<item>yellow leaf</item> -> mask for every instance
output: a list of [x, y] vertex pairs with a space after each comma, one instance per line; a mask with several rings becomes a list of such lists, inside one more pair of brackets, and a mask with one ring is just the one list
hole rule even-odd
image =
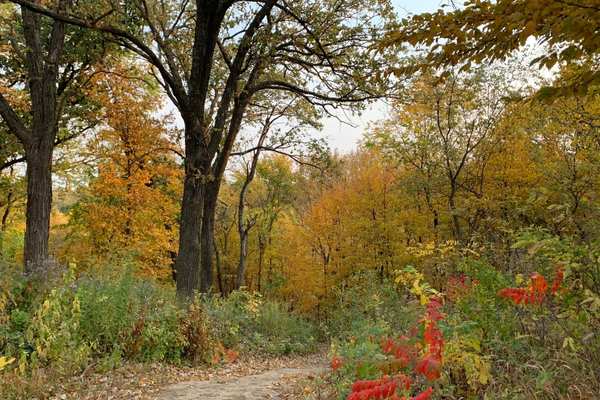
[[15, 361], [15, 358], [8, 358], [4, 356], [0, 357], [0, 371], [1, 371], [7, 366], [11, 364]]

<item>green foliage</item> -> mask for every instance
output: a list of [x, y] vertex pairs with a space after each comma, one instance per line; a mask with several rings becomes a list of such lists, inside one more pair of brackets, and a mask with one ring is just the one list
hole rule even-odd
[[[465, 334], [478, 330], [483, 330], [489, 340], [496, 341], [500, 344], [512, 337], [517, 325], [517, 317], [507, 304], [496, 296], [499, 290], [510, 285], [510, 280], [488, 263], [480, 260], [465, 259], [459, 266], [459, 271], [470, 277], [472, 281], [477, 282], [465, 297], [458, 300], [454, 305], [456, 312], [456, 327], [461, 329], [460, 333]], [[498, 325], [500, 319], [504, 322]]]
[[443, 67], [456, 67], [463, 71], [468, 71], [472, 64], [483, 64], [505, 59], [525, 45], [532, 38], [546, 45], [545, 52], [530, 63], [549, 70], [557, 64], [586, 65], [585, 69], [566, 85], [545, 89], [540, 96], [551, 96], [585, 92], [591, 86], [597, 84], [600, 78], [596, 60], [600, 49], [600, 43], [597, 38], [599, 10], [595, 1], [584, 0], [575, 2], [565, 2], [550, 0], [466, 0], [461, 7], [443, 7], [432, 13], [424, 13], [404, 19], [397, 29], [389, 33], [384, 45], [412, 45], [427, 50], [421, 60], [411, 60], [410, 64], [397, 69], [399, 73], [410, 75], [419, 70]]
[[273, 354], [304, 353], [315, 350], [317, 342], [317, 333], [313, 325], [301, 318], [292, 314], [280, 303], [263, 299], [262, 296], [244, 291], [236, 291], [226, 298], [216, 298], [206, 301], [206, 308], [216, 336], [226, 348], [234, 348], [239, 347], [243, 350], [263, 352]]
[[236, 358], [235, 348], [245, 352], [272, 354], [304, 353], [315, 350], [317, 345], [317, 331], [313, 324], [293, 314], [282, 304], [264, 299], [259, 295], [246, 292], [235, 292], [228, 298], [199, 298], [186, 308], [182, 308], [176, 300], [174, 288], [160, 286], [149, 280], [136, 277], [126, 268], [105, 268], [103, 272], [87, 273], [78, 277], [73, 271], [57, 271], [56, 277], [47, 282], [34, 281], [24, 278], [19, 267], [0, 262], [0, 272], [4, 278], [0, 283], [0, 392], [11, 398], [38, 397], [45, 380], [69, 377], [93, 365], [100, 372], [116, 368], [128, 361], [206, 364], [219, 362], [223, 356]]
[[80, 327], [81, 317], [81, 304], [76, 292], [69, 287], [74, 281], [73, 274], [67, 273], [64, 279], [64, 285], [51, 290], [41, 304], [33, 313], [30, 323], [25, 332], [25, 339], [27, 344], [32, 347], [31, 353], [21, 350], [19, 357], [19, 366], [24, 371], [28, 364], [32, 369], [40, 366], [51, 365], [61, 373], [66, 373], [83, 368], [91, 354], [91, 343], [83, 340]]
[[17, 357], [19, 370], [23, 373], [35, 368], [50, 367], [63, 376], [82, 369], [93, 358], [102, 359], [101, 365], [115, 367], [124, 359], [144, 361], [180, 361], [184, 340], [179, 331], [180, 312], [175, 304], [173, 291], [163, 289], [151, 283], [135, 279], [126, 271], [118, 280], [112, 276], [75, 278], [73, 271], [64, 273], [61, 278], [49, 285], [52, 289], [48, 291], [43, 283], [27, 281], [14, 271], [5, 282], [7, 294], [2, 299], [1, 318], [6, 322], [0, 331], [0, 353]]
[[150, 282], [134, 278], [129, 271], [120, 276], [107, 276], [103, 278], [91, 277], [84, 277], [79, 280], [76, 293], [81, 305], [80, 334], [85, 342], [92, 343], [96, 355], [100, 356], [108, 354], [111, 358], [119, 357], [144, 361], [155, 361], [166, 360], [178, 362], [180, 358], [183, 339], [179, 333], [179, 321], [180, 313], [174, 300], [174, 293], [170, 290], [162, 288]]
[[[574, 390], [590, 394], [598, 388], [598, 360], [599, 343], [594, 332], [599, 323], [593, 307], [596, 297], [590, 288], [585, 289], [583, 275], [593, 280], [595, 246], [577, 245], [572, 239], [555, 237], [542, 230], [527, 230], [518, 235], [514, 248], [525, 252], [511, 274], [501, 272], [484, 260], [465, 259], [458, 268], [475, 282], [467, 294], [450, 305], [444, 328], [446, 335], [450, 339], [445, 354], [446, 360], [452, 360], [445, 390], [447, 395], [472, 396], [485, 393], [491, 399], [526, 398], [531, 395], [552, 399], [566, 398]], [[548, 297], [542, 304], [517, 306], [496, 295], [500, 289], [518, 285], [535, 270], [552, 278], [558, 265], [564, 268], [566, 277], [557, 296]]]
[[24, 241], [24, 234], [22, 230], [12, 227], [4, 231], [0, 231], [0, 261], [11, 262], [15, 262], [18, 258], [23, 249]]
[[325, 329], [328, 336], [334, 339], [347, 340], [353, 337], [366, 337], [374, 335], [384, 335], [390, 332], [405, 329], [413, 318], [414, 311], [411, 306], [405, 307], [401, 305], [407, 302], [397, 291], [393, 281], [386, 278], [382, 278], [372, 271], [364, 271], [352, 276], [336, 288], [335, 297], [335, 302], [329, 305], [326, 311], [327, 317]]

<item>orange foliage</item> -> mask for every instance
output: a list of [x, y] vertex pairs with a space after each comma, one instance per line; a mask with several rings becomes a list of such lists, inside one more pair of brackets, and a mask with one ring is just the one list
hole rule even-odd
[[182, 171], [174, 156], [176, 133], [168, 129], [168, 119], [153, 116], [159, 104], [156, 94], [140, 88], [136, 82], [111, 77], [111, 81], [103, 81], [107, 85], [106, 96], [103, 100], [106, 108], [106, 126], [89, 145], [89, 151], [99, 159], [97, 176], [93, 177], [74, 213], [75, 229], [71, 238], [71, 256], [81, 259], [86, 257], [85, 251], [101, 258], [109, 258], [116, 255], [129, 257], [143, 273], [163, 279], [171, 276], [170, 264], [176, 250], [178, 201], [180, 197]]

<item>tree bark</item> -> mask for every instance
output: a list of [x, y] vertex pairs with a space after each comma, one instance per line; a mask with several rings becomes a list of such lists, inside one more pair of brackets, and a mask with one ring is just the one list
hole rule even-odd
[[187, 300], [193, 297], [194, 293], [200, 286], [199, 262], [200, 258], [200, 235], [202, 224], [204, 197], [204, 187], [202, 183], [201, 168], [199, 155], [200, 149], [199, 140], [195, 140], [194, 130], [199, 130], [199, 121], [188, 121], [185, 125], [186, 144], [185, 149], [185, 173], [179, 232], [179, 249], [175, 263], [176, 277], [176, 286], [178, 297], [182, 300]]
[[[30, 274], [44, 271], [47, 267], [48, 259], [48, 248], [52, 194], [52, 159], [54, 143], [58, 129], [57, 112], [57, 87], [59, 63], [63, 52], [65, 31], [64, 23], [55, 20], [49, 39], [47, 54], [43, 54], [43, 45], [40, 38], [41, 28], [40, 16], [22, 8], [25, 38], [28, 47], [27, 58], [32, 116], [31, 136], [24, 143], [27, 166], [27, 196], [24, 256], [25, 273]], [[62, 12], [66, 12], [67, 0], [58, 2], [58, 9]]]
[[52, 192], [52, 166], [53, 138], [49, 142], [46, 137], [26, 149], [27, 165], [26, 177], [27, 181], [26, 227], [25, 232], [24, 257], [25, 274], [42, 273], [47, 266], [48, 260], [48, 249]]

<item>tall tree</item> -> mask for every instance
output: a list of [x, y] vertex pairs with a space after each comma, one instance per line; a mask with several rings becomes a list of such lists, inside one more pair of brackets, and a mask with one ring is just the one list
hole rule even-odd
[[185, 137], [185, 175], [177, 262], [177, 289], [181, 298], [190, 298], [195, 290], [208, 291], [212, 283], [212, 266], [215, 211], [222, 178], [248, 106], [256, 93], [275, 90], [291, 92], [303, 97], [327, 113], [334, 104], [353, 104], [382, 96], [382, 89], [390, 86], [376, 79], [384, 58], [371, 46], [394, 14], [388, 0], [298, 1], [268, 0], [256, 3], [236, 0], [162, 1], [137, 0], [120, 4], [111, 2], [98, 4], [91, 15], [65, 15], [25, 0], [12, 0], [31, 10], [51, 16], [57, 20], [104, 32], [117, 42], [141, 56], [154, 67], [157, 78], [177, 108], [184, 123]]
[[[276, 98], [268, 96], [262, 99], [266, 104], [262, 107], [254, 106], [252, 119], [258, 119], [258, 131], [254, 143], [250, 142], [250, 148], [231, 153], [241, 157], [242, 170], [239, 181], [240, 185], [237, 216], [238, 220], [238, 233], [240, 241], [239, 258], [236, 282], [237, 289], [244, 285], [248, 250], [248, 243], [250, 232], [258, 222], [259, 214], [253, 212], [249, 217], [246, 212], [248, 193], [255, 177], [261, 156], [265, 151], [288, 157], [299, 164], [317, 166], [306, 159], [310, 158], [314, 159], [323, 154], [323, 146], [320, 141], [312, 138], [306, 128], [310, 127], [319, 128], [318, 117], [309, 103], [302, 98], [294, 96], [286, 101], [287, 94], [281, 94]], [[259, 241], [260, 250], [264, 252], [265, 243]]]
[[[81, 116], [83, 112], [80, 106], [86, 99], [77, 92], [87, 82], [83, 76], [95, 62], [97, 55], [103, 52], [101, 40], [95, 43], [79, 29], [70, 28], [62, 20], [51, 20], [25, 7], [21, 7], [20, 12], [12, 5], [2, 5], [2, 49], [0, 80], [3, 87], [0, 91], [0, 114], [10, 133], [18, 139], [27, 163], [27, 199], [24, 261], [26, 273], [42, 272], [47, 264], [50, 215], [52, 196], [52, 161], [54, 146], [76, 135], [81, 129], [70, 117]], [[71, 0], [58, 0], [52, 3], [52, 11], [58, 15], [66, 15]], [[22, 158], [17, 156], [4, 161], [4, 165], [13, 164]], [[67, 127], [69, 131], [59, 136], [60, 129]]]

